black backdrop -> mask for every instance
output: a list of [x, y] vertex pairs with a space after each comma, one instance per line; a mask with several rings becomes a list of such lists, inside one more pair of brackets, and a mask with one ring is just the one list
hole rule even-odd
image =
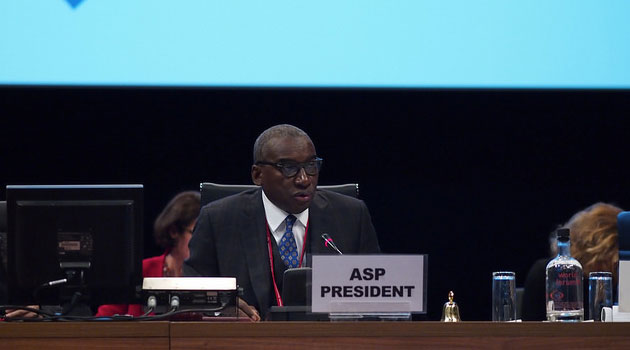
[[250, 183], [251, 147], [256, 136], [268, 126], [288, 122], [309, 132], [325, 162], [319, 184], [360, 182], [361, 194], [371, 211], [384, 253], [429, 253], [429, 319], [438, 320], [449, 289], [454, 291], [464, 320], [490, 320], [490, 275], [495, 270], [514, 270], [517, 275], [517, 285], [522, 285], [531, 262], [547, 254], [547, 234], [578, 210], [597, 201], [608, 201], [630, 209], [630, 166], [627, 154], [630, 144], [630, 91], [584, 90], [286, 89], [63, 87], [1, 87], [0, 92], [1, 133], [0, 142], [0, 198], [4, 198], [6, 184], [140, 183], [145, 185], [145, 256], [161, 253], [151, 240], [152, 221], [169, 198], [181, 190], [197, 189], [201, 181], [228, 183]]

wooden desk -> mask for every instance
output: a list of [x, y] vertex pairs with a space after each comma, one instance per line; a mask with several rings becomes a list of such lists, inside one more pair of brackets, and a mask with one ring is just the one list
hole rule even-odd
[[583, 348], [630, 349], [630, 323], [590, 323], [568, 324], [535, 322], [513, 323], [469, 322], [456, 323], [424, 322], [292, 322], [242, 323], [238, 324], [224, 323], [196, 323], [182, 322], [171, 324], [171, 349], [272, 349], [276, 350], [289, 349], [341, 349], [345, 350], [358, 349], [452, 349], [540, 349], [561, 348], [568, 349]]
[[169, 349], [169, 322], [53, 322], [0, 322], [0, 348], [5, 349], [105, 349], [132, 349], [136, 350], [151, 349]]
[[514, 323], [467, 322], [447, 324], [436, 322], [273, 322], [255, 323], [185, 322], [126, 322], [18, 323], [0, 322], [0, 348], [5, 349], [132, 349], [136, 350], [149, 349], [319, 349], [333, 350], [372, 349], [514, 349], [586, 348], [630, 349], [630, 323], [589, 323], [567, 324], [534, 322]]

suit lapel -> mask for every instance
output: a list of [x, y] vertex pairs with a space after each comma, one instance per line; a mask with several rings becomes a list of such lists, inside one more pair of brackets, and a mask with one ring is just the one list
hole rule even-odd
[[261, 313], [265, 313], [269, 307], [270, 293], [272, 289], [271, 283], [269, 258], [266, 234], [266, 222], [260, 189], [254, 193], [254, 199], [247, 202], [244, 212], [244, 218], [242, 228], [239, 233], [243, 244], [242, 251], [246, 252], [245, 256], [251, 284], [255, 294]]
[[330, 250], [324, 246], [321, 236], [324, 233], [328, 233], [334, 237], [336, 226], [333, 218], [330, 214], [324, 214], [325, 210], [329, 203], [325, 197], [320, 194], [322, 193], [318, 191], [309, 210], [309, 225], [308, 240], [310, 245], [309, 249], [311, 254], [330, 254]]

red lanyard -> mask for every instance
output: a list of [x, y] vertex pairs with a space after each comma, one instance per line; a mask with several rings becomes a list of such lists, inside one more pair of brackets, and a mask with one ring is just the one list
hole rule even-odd
[[[269, 226], [267, 222], [266, 229], [268, 248], [270, 263], [270, 267], [272, 279], [273, 284], [277, 303], [278, 306], [283, 306], [283, 302], [275, 279], [274, 267], [272, 246], [271, 241], [271, 236]], [[307, 241], [308, 225], [308, 220], [306, 225], [303, 243], [299, 261], [299, 267], [301, 267]]]

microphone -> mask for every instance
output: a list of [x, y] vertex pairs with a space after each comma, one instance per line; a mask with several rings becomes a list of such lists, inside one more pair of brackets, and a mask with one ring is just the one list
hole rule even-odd
[[321, 237], [324, 241], [325, 246], [328, 247], [329, 247], [340, 255], [344, 255], [343, 254], [337, 247], [333, 241], [333, 240], [327, 233], [323, 233], [321, 236]]

